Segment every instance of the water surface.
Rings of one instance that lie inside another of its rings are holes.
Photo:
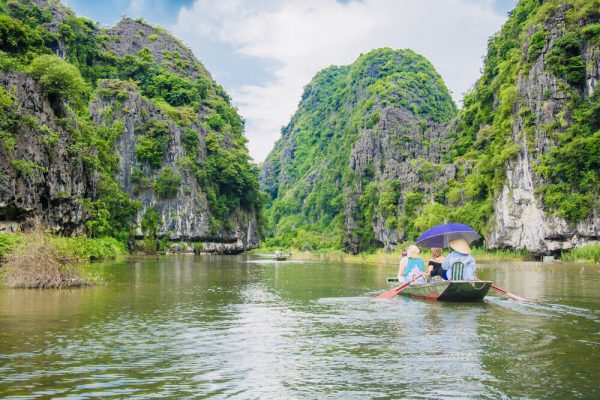
[[[385,276],[395,274],[395,266],[325,264],[316,262],[275,262],[262,256],[173,256],[165,257],[134,257],[94,266],[104,278],[105,284],[90,288],[66,290],[0,290],[0,397],[17,398],[169,398],[382,398],[600,398],[600,299],[596,289],[600,284],[600,267],[583,264],[499,263],[480,264],[479,275],[512,292],[536,300],[531,304],[521,304],[493,295],[476,304],[430,302],[399,297],[388,301],[370,302],[369,298],[385,289]]]

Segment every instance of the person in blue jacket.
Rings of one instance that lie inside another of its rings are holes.
[[[468,243],[465,239],[450,240],[449,245],[453,250],[444,260],[441,267],[446,271],[447,280],[476,280],[476,264],[474,259],[471,255],[471,249]],[[453,269],[457,263],[462,264],[462,272],[461,276],[455,276]]]
[[[424,279],[422,275],[425,269],[423,260],[419,257],[420,249],[415,245],[410,245],[407,249],[407,256],[402,258],[399,266],[398,277],[400,283],[405,282],[409,280],[415,281],[419,283],[423,283]]]

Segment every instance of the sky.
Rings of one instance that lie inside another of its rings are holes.
[[[104,0],[62,0],[78,14],[109,27],[125,16],[141,17],[154,24],[164,27],[190,47],[198,59],[207,67],[214,79],[226,89],[245,121],[250,154],[256,162],[262,162],[280,136],[280,129],[288,123],[298,104],[304,87],[318,71],[331,65],[350,64],[361,54],[376,48],[389,47],[396,49],[410,48],[428,58],[443,78],[459,106],[464,95],[479,78],[488,38],[500,29],[518,0]]]

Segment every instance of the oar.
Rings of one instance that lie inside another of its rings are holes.
[[[371,299],[373,301],[392,298],[398,294],[411,284],[414,280],[421,278],[424,275],[420,274],[413,280],[411,280],[386,292],[383,293]]]
[[[525,301],[525,302],[530,301],[524,298],[511,293],[492,284],[491,287],[493,289],[497,292],[502,294],[515,300],[520,301]]]

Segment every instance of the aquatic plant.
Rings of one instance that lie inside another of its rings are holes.
[[[600,263],[600,244],[592,244],[576,248],[568,252],[563,253],[560,260],[569,262],[580,261],[590,261],[596,263]]]
[[[2,257],[0,267],[0,276],[6,286],[18,288],[59,288],[84,286],[94,284],[97,279],[84,271],[83,266],[90,261],[115,257],[126,252],[125,246],[116,239],[107,237],[96,239],[90,239],[84,236],[72,237],[63,237],[53,235],[45,229],[41,220],[37,218],[26,221],[23,225],[23,231],[16,234],[0,234],[0,253]]]
[[[64,251],[51,236],[45,232],[40,220],[36,219],[31,221],[29,229],[21,235],[21,245],[16,247],[11,253],[4,255],[2,265],[4,282],[8,287],[25,288],[60,288],[86,285],[90,284],[81,268],[83,261],[81,257]]]

